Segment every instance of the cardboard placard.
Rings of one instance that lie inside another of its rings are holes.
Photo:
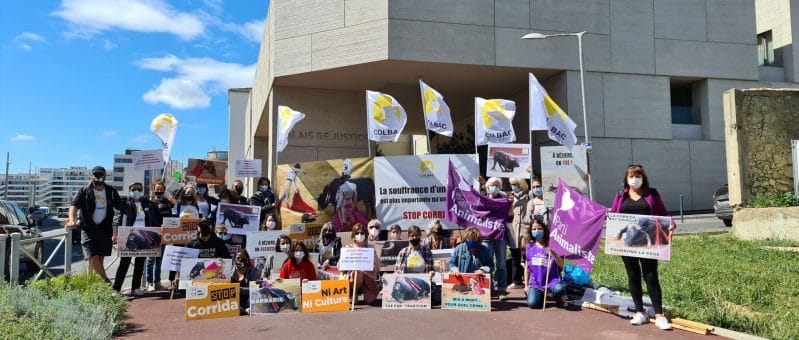
[[[164,250],[162,258],[162,267],[164,270],[180,272],[182,261],[185,259],[190,259],[199,257],[200,249],[195,249],[175,246],[171,245],[167,245]]]
[[[431,283],[429,275],[425,274],[387,274],[383,275],[383,286],[382,309],[431,309]]]
[[[161,255],[161,228],[157,227],[136,227],[122,226],[118,228],[117,239],[117,251],[119,257],[156,257]]]
[[[198,184],[220,185],[224,185],[226,181],[227,162],[218,160],[209,160],[193,159],[189,158],[187,167],[188,171],[187,176],[193,176]]]
[[[294,313],[301,312],[301,279],[284,279],[282,280],[267,280],[254,282],[250,282],[249,292],[250,308],[250,315]]]
[[[235,165],[235,177],[262,177],[262,159],[254,159],[252,160],[236,160]]]
[[[529,178],[531,174],[526,171],[531,168],[531,164],[530,144],[497,144],[489,143],[488,146],[486,168],[486,177],[514,178]]]
[[[454,274],[448,273],[443,275],[442,294],[442,309],[449,309],[473,311],[491,311],[490,276],[485,274],[480,275],[472,274]]]
[[[219,203],[217,210],[216,223],[218,225],[224,225],[227,229],[229,234],[236,234],[243,235],[249,232],[257,232],[259,229],[259,224],[261,207],[255,206],[233,204],[223,203]]]
[[[200,280],[218,282],[222,283],[229,282],[229,275],[232,270],[232,259],[225,259],[202,258],[198,259],[184,259],[181,264],[179,280],[179,289],[185,289],[192,285],[192,280]]]
[[[155,150],[151,150],[133,151],[132,154],[134,170],[139,171],[164,169],[165,163],[164,164],[163,152],[160,148]]]
[[[338,269],[342,271],[373,271],[375,263],[374,264],[375,249],[367,247],[365,248],[355,247],[346,247],[341,249],[340,258],[338,264]]]
[[[205,285],[189,286],[186,292],[185,320],[195,320],[219,318],[235,317],[239,316],[239,287],[238,283],[224,283],[222,284]]]
[[[323,280],[319,281],[311,281],[305,282],[302,286],[302,313],[346,311],[350,310],[350,289],[348,280]]]
[[[662,260],[670,260],[670,248],[671,244],[668,230],[672,222],[672,217],[643,215],[608,213],[606,220],[605,249],[606,254]]]
[[[187,244],[192,240],[197,239],[198,224],[202,219],[184,218],[168,217],[163,219],[161,230],[162,236],[162,244]]]

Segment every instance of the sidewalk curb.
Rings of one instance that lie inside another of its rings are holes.
[[[732,339],[739,340],[767,340],[767,338],[760,337],[753,335],[748,334],[726,329],[714,326],[714,331],[710,333],[712,334]]]

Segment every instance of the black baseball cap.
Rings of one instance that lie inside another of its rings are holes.
[[[105,175],[106,171],[104,167],[100,166],[94,166],[96,167],[92,168],[92,174],[94,174],[100,172],[104,175]]]

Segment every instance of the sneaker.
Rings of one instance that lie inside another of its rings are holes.
[[[120,294],[119,291],[115,290],[112,290],[112,296],[118,296]]]
[[[147,283],[147,287],[146,288],[148,292],[152,292],[156,291],[156,288],[154,283]]]
[[[136,289],[131,291],[131,293],[133,296],[140,297],[144,295],[144,291],[140,288],[138,288]]]
[[[503,292],[499,294],[498,299],[500,301],[506,301],[507,299],[507,293],[505,292]]]
[[[506,288],[511,289],[518,289],[523,288],[523,284],[513,283]]]
[[[660,316],[656,318],[655,325],[662,330],[669,330],[673,329],[671,324],[667,318],[663,316]]]
[[[649,318],[643,313],[639,312],[635,314],[630,322],[633,325],[641,325],[645,324],[649,322]]]

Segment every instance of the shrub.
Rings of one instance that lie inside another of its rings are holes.
[[[787,193],[768,195],[756,195],[748,205],[749,206],[755,208],[784,207],[788,207],[799,206],[799,199],[790,192],[785,192]]]

